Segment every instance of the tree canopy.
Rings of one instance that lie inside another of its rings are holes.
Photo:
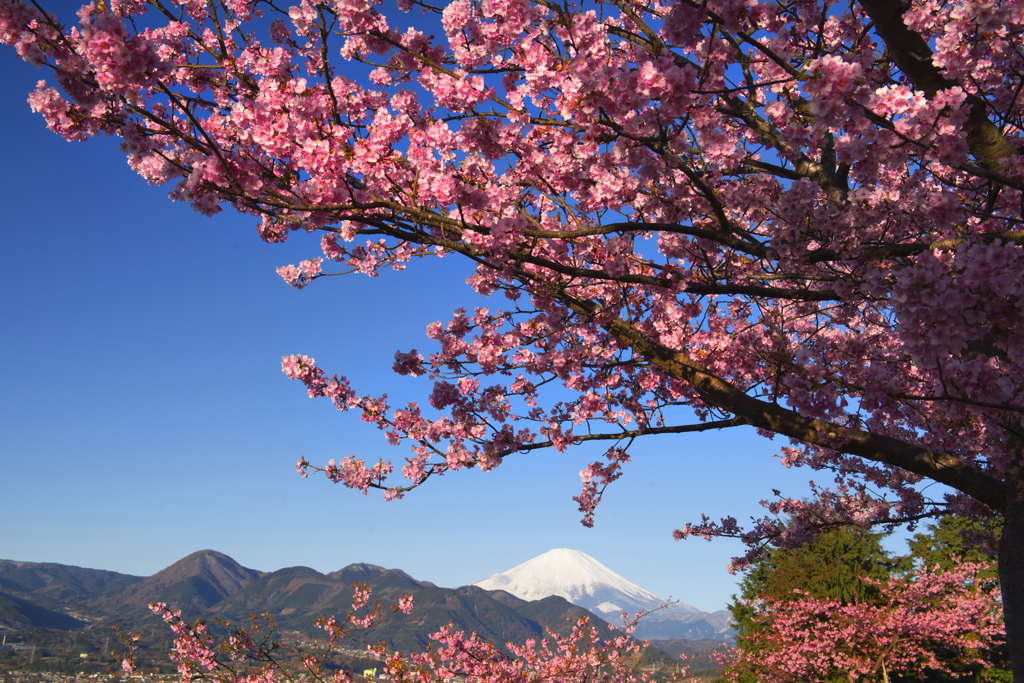
[[[1009,680],[1003,643],[994,614],[998,594],[991,556],[962,540],[958,530],[984,526],[986,521],[949,515],[910,541],[911,555],[897,557],[882,548],[880,534],[856,527],[841,527],[824,532],[803,547],[792,549],[777,548],[748,568],[734,603],[729,606],[736,622],[738,651],[729,660],[725,678],[737,682],[798,679],[802,680],[847,681],[852,673],[882,678],[882,662],[886,663],[885,675],[900,673],[901,680],[922,680],[945,683],[968,676],[975,681]],[[901,610],[926,615],[931,622],[953,630],[909,628],[897,633],[899,619],[892,617]],[[947,610],[958,610],[961,599],[975,606],[950,620]],[[943,586],[933,591],[915,591],[912,585],[921,582]],[[893,652],[908,647],[902,662],[894,661]],[[959,640],[952,634],[958,631],[966,638]],[[822,651],[842,656],[822,656]]]
[[[1002,531],[1002,520],[998,517],[972,517],[957,515],[948,515],[928,524],[927,533],[918,533],[908,542],[913,558],[928,567],[939,566],[947,570],[958,560],[973,562],[981,562],[992,561],[996,559],[998,539]]]
[[[752,611],[746,608],[747,604],[760,598],[793,599],[795,590],[821,600],[828,598],[847,604],[857,601],[874,602],[878,597],[877,584],[890,577],[901,563],[884,550],[880,542],[880,535],[855,527],[841,527],[823,533],[804,546],[792,549],[774,549],[764,558],[750,566],[740,584],[740,592],[735,603],[730,606],[741,637],[751,626]]]
[[[429,255],[459,255],[477,266],[468,283],[481,295],[502,294],[493,308],[461,309],[428,329],[434,353],[396,352],[394,370],[435,379],[428,403],[394,408],[298,354],[284,357],[285,374],[412,448],[398,479],[390,460],[371,465],[354,456],[322,465],[299,462],[351,487],[400,497],[433,476],[469,467],[491,469],[516,453],[597,441],[609,444],[603,460],[587,465],[577,502],[588,525],[607,485],[620,476],[641,437],[746,426],[791,440],[779,450],[783,464],[827,471],[835,479],[809,503],[780,495],[749,531],[732,518],[682,525],[676,537],[738,535],[752,546],[734,569],[761,557],[766,543],[797,546],[830,524],[905,524],[942,512],[988,510],[1004,516],[999,563],[1015,677],[1024,682],[1024,373],[1021,91],[1024,86],[1024,3],[1019,0],[890,1],[770,0],[614,0],[561,4],[546,0],[456,0],[446,6],[399,0],[395,12],[373,0],[304,0],[288,9],[262,0],[112,0],[84,6],[75,29],[22,0],[0,0],[0,38],[33,64],[49,66],[61,91],[42,81],[29,101],[65,139],[116,134],[131,165],[150,183],[173,183],[172,196],[211,216],[227,204],[254,217],[263,240],[283,241],[295,232],[321,232],[320,254],[278,272],[297,288],[333,272],[377,273]],[[421,9],[444,36],[399,26]],[[931,500],[917,483],[944,483],[948,495]]]
[[[910,680],[926,679],[930,670],[962,676],[966,666],[991,667],[992,650],[1000,644],[1003,632],[998,590],[990,591],[978,574],[986,565],[958,563],[948,571],[921,569],[908,576],[891,576],[882,582],[866,578],[864,582],[878,589],[874,597],[844,601],[797,589],[783,599],[762,595],[746,604],[750,611],[749,626],[742,638],[742,648],[726,674],[726,680],[740,681],[751,680],[776,682],[856,680],[861,677],[888,679],[890,673],[902,673]]]

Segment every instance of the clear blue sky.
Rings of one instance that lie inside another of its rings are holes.
[[[429,383],[390,373],[395,349],[430,351],[425,326],[476,300],[463,281],[468,267],[454,258],[417,263],[409,271],[372,280],[359,275],[320,281],[300,292],[285,286],[274,268],[317,255],[319,237],[298,235],[282,246],[259,241],[253,219],[226,211],[212,220],[167,199],[167,188],[148,186],[128,168],[114,138],[71,144],[46,131],[42,118],[31,113],[25,99],[37,80],[52,77],[21,62],[10,48],[0,50],[0,111],[2,227],[0,321],[0,559],[57,562],[148,576],[195,550],[213,548],[263,572],[302,564],[326,573],[357,561],[402,568],[415,577],[449,587],[472,583],[559,546],[581,550],[642,587],[710,611],[724,608],[737,583],[724,567],[743,548],[736,542],[672,541],[671,530],[704,514],[749,518],[775,487],[797,496],[805,491],[808,473],[788,471],[771,457],[778,446],[746,431],[641,441],[623,478],[609,489],[593,530],[582,528],[572,496],[579,492],[579,470],[600,453],[600,447],[518,455],[492,473],[461,472],[432,483],[392,504],[331,484],[322,478],[300,479],[291,468],[300,454],[319,464],[332,457],[404,458],[406,450],[387,446],[381,433],[324,401],[313,401],[280,371],[281,355],[304,352],[330,371],[347,375],[359,393],[388,393],[393,405],[426,398]],[[73,18],[72,2],[52,6],[67,20]]]

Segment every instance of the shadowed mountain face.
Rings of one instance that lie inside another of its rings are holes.
[[[434,587],[433,583],[417,581],[403,571],[364,564],[354,564],[326,575],[306,567],[292,567],[265,574],[211,608],[213,613],[235,619],[253,613],[267,613],[287,616],[298,615],[345,614],[351,607],[353,584],[357,582],[371,585],[375,599],[381,599],[384,605],[389,599],[396,603],[400,595]]]
[[[30,599],[36,594],[75,596],[72,602],[51,601],[59,612],[72,607],[89,618],[122,625],[159,622],[148,610],[148,603],[158,601],[183,611],[184,618],[215,617],[237,623],[247,623],[251,614],[271,614],[280,629],[297,630],[314,637],[324,633],[314,626],[318,617],[334,615],[341,621],[350,610],[354,582],[365,583],[372,588],[372,600],[379,601],[386,611],[404,595],[412,594],[415,606],[411,615],[398,613],[386,622],[354,636],[362,643],[383,643],[404,651],[422,651],[430,643],[429,636],[450,622],[456,630],[471,632],[497,645],[547,636],[546,627],[565,636],[580,617],[586,616],[604,640],[614,635],[602,619],[556,595],[537,600],[524,600],[505,591],[466,586],[456,589],[440,588],[429,582],[419,581],[400,570],[365,564],[354,564],[325,575],[307,567],[291,567],[264,574],[244,567],[224,554],[207,550],[192,554],[146,579],[58,565],[46,566],[0,561],[0,576],[28,597],[0,595],[0,624],[20,628],[31,625],[63,629],[73,629],[85,623],[36,605]],[[670,660],[656,650],[646,656],[648,661]]]
[[[93,608],[106,613],[122,613],[126,610],[147,608],[150,602],[164,602],[189,612],[204,611],[228,597],[260,577],[260,573],[242,566],[231,558],[221,553],[209,550],[204,550],[191,554],[150,577],[137,582],[120,591],[101,596],[90,603]]]
[[[679,657],[682,655],[686,655],[690,656],[698,654],[709,653],[718,650],[723,650],[727,645],[721,641],[717,640],[673,639],[663,639],[655,642],[654,645],[664,652],[674,657]]]
[[[188,558],[114,596],[109,596],[102,604],[132,606],[158,598],[189,616],[213,616],[236,623],[247,622],[251,614],[272,614],[279,628],[300,631],[314,637],[324,634],[315,627],[317,617],[336,615],[340,621],[351,609],[353,582],[366,583],[372,588],[372,600],[379,601],[386,611],[404,595],[412,594],[415,606],[411,615],[397,613],[386,622],[354,636],[362,643],[386,642],[390,647],[405,651],[422,651],[430,642],[429,635],[451,622],[455,629],[473,633],[501,647],[509,641],[519,643],[546,635],[545,626],[565,635],[581,616],[588,616],[602,638],[613,637],[606,623],[584,610],[555,595],[538,601],[524,601],[503,591],[488,591],[472,585],[453,590],[415,579],[402,571],[366,564],[354,564],[326,575],[307,567],[291,567],[263,574],[247,570],[222,554],[205,551]],[[664,658],[659,651],[648,657]],[[217,597],[231,589],[231,594]],[[219,577],[216,585],[211,576]]]
[[[327,574],[326,578],[338,580],[351,584],[357,582],[368,582],[376,578],[388,570],[383,567],[371,564],[359,563],[352,564],[340,570]]]
[[[369,584],[376,600],[386,609],[408,593],[414,597],[415,609],[411,615],[397,613],[385,623],[356,636],[362,642],[386,642],[394,648],[405,650],[422,650],[429,642],[429,635],[451,621],[457,630],[476,632],[482,638],[500,644],[512,641],[521,643],[530,638],[543,637],[547,622],[558,631],[568,631],[567,617],[575,619],[587,612],[559,598],[548,599],[537,604],[520,600],[500,591],[495,592],[505,601],[493,599],[489,592],[472,585],[456,589],[438,588],[433,583],[417,581],[401,570],[389,570],[372,565],[351,565],[344,569],[324,575],[306,567],[293,567],[266,574],[211,608],[210,612],[222,618],[237,622],[245,619],[252,613],[272,613],[280,627],[315,633],[314,622],[318,616],[336,615],[340,618],[351,610],[352,584],[356,581]]]
[[[327,576],[307,567],[290,567],[263,575],[213,607],[211,611],[220,616],[233,619],[243,618],[251,613],[266,613],[285,616],[321,612],[332,614],[340,608],[343,613],[348,611],[352,590],[352,581],[347,582],[330,577],[343,572],[335,572]]]
[[[6,594],[0,593],[0,628],[17,630],[28,628],[41,628],[61,630],[69,630],[84,626],[88,623],[81,621],[68,615],[43,608],[25,599]]]
[[[18,562],[0,559],[0,591],[14,597],[25,599],[50,609],[62,609],[66,607],[77,607],[86,600],[105,593],[120,591],[143,578],[110,571],[91,569],[53,563]]]

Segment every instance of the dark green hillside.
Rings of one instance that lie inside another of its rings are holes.
[[[0,586],[6,590],[28,593],[46,586],[47,582],[40,573],[30,566],[19,567],[13,563],[3,562],[0,566]]]
[[[602,639],[612,638],[615,634],[604,621],[558,596],[528,603],[503,591],[490,592],[475,586],[447,589],[419,582],[400,570],[388,570],[363,563],[324,575],[306,567],[291,567],[261,576],[209,610],[221,618],[242,624],[251,613],[273,615],[279,629],[298,631],[316,639],[324,634],[314,626],[316,619],[323,616],[343,617],[351,609],[352,582],[367,582],[373,591],[372,600],[379,601],[386,610],[404,594],[413,595],[415,607],[412,615],[396,614],[382,625],[354,635],[361,643],[385,642],[389,647],[403,651],[422,651],[430,642],[429,635],[451,622],[457,630],[476,633],[480,637],[501,647],[508,642],[522,643],[531,638],[544,638],[547,625],[560,634],[567,634],[580,617],[588,616]],[[644,660],[669,662],[670,658],[656,651]]]
[[[269,613],[277,616],[279,621],[306,633],[307,629],[298,618],[304,616],[311,629],[315,617],[346,614],[351,607],[352,584],[356,582],[368,583],[372,588],[374,600],[380,600],[385,607],[397,602],[401,595],[418,592],[431,585],[419,582],[400,570],[388,570],[372,565],[352,565],[342,570],[325,575],[305,567],[291,567],[263,575],[214,607],[213,612],[226,618],[239,620],[251,613]]]
[[[328,577],[308,567],[290,567],[261,576],[218,604],[213,610],[217,614],[233,619],[245,618],[249,613],[292,614],[315,614],[345,605],[344,611],[351,596],[351,585]]]
[[[273,611],[271,604],[282,597],[290,595],[298,585],[312,581],[319,582],[328,581],[324,575],[308,567],[291,567],[269,573],[253,581],[234,594],[225,604],[240,602],[248,604],[254,604],[258,602],[268,603],[266,611]]]
[[[7,594],[26,599],[50,609],[60,609],[66,606],[78,606],[87,600],[106,593],[123,590],[142,578],[110,571],[91,569],[53,563],[18,562],[0,559],[0,590]]]
[[[603,640],[615,635],[603,620],[557,596],[529,603],[503,591],[488,591],[472,585],[450,590],[416,580],[402,570],[356,563],[326,575],[307,567],[291,567],[265,574],[244,567],[224,554],[206,549],[192,554],[146,579],[71,567],[0,561],[0,586],[15,586],[22,595],[53,594],[89,595],[89,591],[111,586],[115,589],[79,602],[92,623],[90,628],[78,629],[86,623],[42,607],[33,599],[0,593],[0,626],[15,628],[37,627],[32,642],[73,668],[80,653],[94,654],[118,643],[110,625],[142,634],[140,654],[148,669],[167,666],[166,652],[173,637],[163,622],[146,607],[155,600],[181,610],[185,619],[205,618],[212,634],[223,635],[225,627],[219,620],[246,626],[252,613],[273,615],[278,633],[292,638],[324,640],[325,633],[314,625],[318,617],[334,615],[342,620],[351,608],[353,582],[370,584],[373,601],[379,601],[386,611],[405,594],[412,594],[415,606],[412,615],[396,614],[383,624],[354,636],[362,643],[383,643],[403,652],[423,651],[430,643],[429,636],[451,622],[457,631],[470,632],[497,646],[546,637],[546,626],[563,635],[568,633],[581,616],[587,616]],[[643,659],[644,664],[671,665],[671,658],[655,650]],[[58,641],[39,629],[75,629]],[[74,603],[61,604],[62,610]]]
[[[389,588],[405,590],[419,589],[424,587],[425,584],[417,581],[403,571],[396,569],[392,569],[384,572],[370,581],[370,585],[376,591]]]
[[[297,588],[291,595],[291,599],[297,603],[306,604],[315,604],[320,597],[324,595],[325,592],[329,590],[328,586],[315,583],[305,583]]]
[[[524,600],[505,591],[501,590],[483,591],[485,590],[474,586],[464,587],[467,588],[473,588],[485,592],[493,599],[511,608],[516,609],[521,606],[527,604],[528,601]]]
[[[582,616],[589,616],[591,626],[596,627],[601,638],[606,639],[613,637],[613,633],[606,622],[583,608],[576,606],[559,596],[550,596],[539,600],[526,602],[515,608],[516,612],[525,618],[539,623],[550,628],[561,635],[566,635]]]
[[[162,589],[153,596],[152,601],[163,602],[190,613],[205,611],[223,599],[222,593],[207,579],[197,576],[193,576]]]
[[[27,600],[0,592],[0,627],[8,629],[41,628],[64,630],[69,630],[85,626],[86,622],[81,621],[65,614],[52,611],[39,606]]]
[[[89,606],[98,612],[118,616],[146,611],[149,603],[159,599],[192,613],[206,609],[231,595],[260,577],[260,572],[243,567],[230,557],[215,551],[203,550],[191,554],[150,577],[141,580],[120,591],[108,593],[90,601]]]
[[[385,641],[393,648],[405,651],[422,651],[430,641],[428,636],[451,621],[457,630],[476,633],[480,638],[501,646],[510,641],[520,643],[543,634],[539,624],[525,619],[513,610],[483,594],[477,592],[439,588],[426,588],[414,593],[415,608],[411,615],[398,614],[385,624],[370,630],[363,639],[369,642]]]

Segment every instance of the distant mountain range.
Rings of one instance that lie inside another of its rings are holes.
[[[666,606],[666,600],[636,585],[580,551],[569,549],[554,549],[505,572],[493,575],[473,585],[489,590],[505,590],[522,599],[533,600],[553,595],[560,596],[578,606],[583,607],[613,623],[620,623],[623,610],[632,615],[640,611],[658,610],[640,621],[634,634],[638,637],[652,639],[727,639],[733,636],[731,614],[725,610],[706,614],[691,606],[677,602]]]
[[[215,617],[240,623],[248,620],[250,614],[274,614],[279,629],[299,631],[313,636],[315,618],[326,615],[343,615],[350,610],[353,581],[367,582],[383,606],[397,603],[399,596],[412,593],[416,607],[411,615],[400,614],[362,636],[364,642],[384,642],[403,651],[421,650],[429,643],[428,635],[449,622],[495,643],[519,642],[545,634],[545,625],[564,634],[580,616],[589,615],[604,638],[612,634],[605,621],[552,591],[544,596],[536,579],[531,586],[539,592],[530,598],[517,597],[512,590],[492,589],[479,585],[450,589],[417,580],[402,571],[368,564],[354,564],[326,575],[306,567],[292,567],[273,572],[261,572],[244,567],[223,553],[205,550],[190,555],[148,578],[50,563],[35,563],[0,560],[0,629],[43,628],[69,630],[92,624],[115,624],[129,628],[155,620],[146,606],[153,601],[166,602],[189,617]],[[676,616],[660,628],[672,637],[725,639],[729,632],[711,616],[689,608],[655,615],[650,620]],[[621,590],[630,583],[592,561],[588,575],[596,586],[595,575]],[[683,636],[676,627],[681,618],[692,624]],[[622,596],[605,591],[602,595],[626,604]],[[650,595],[638,588],[634,599]]]

